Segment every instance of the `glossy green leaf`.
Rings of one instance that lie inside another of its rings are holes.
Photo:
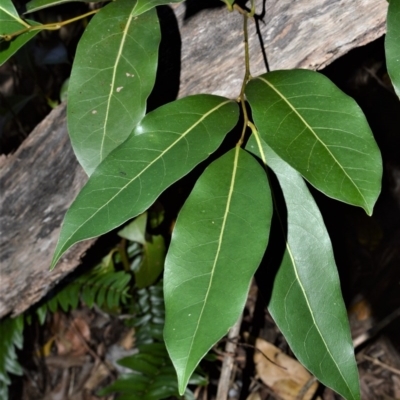
[[[400,0],[394,0],[389,2],[387,18],[387,30],[385,40],[385,48],[387,69],[396,93],[400,99]]]
[[[240,148],[236,147],[211,164],[199,179],[178,217],[165,263],[164,282],[164,294],[166,309],[166,318],[164,337],[168,351],[177,372],[180,392],[182,394],[192,373],[199,362],[213,345],[227,333],[237,320],[244,307],[251,279],[261,260],[267,245],[272,211],[270,192],[265,172],[256,159]]]
[[[26,5],[26,9],[27,9],[26,13],[29,13],[37,11],[42,9],[59,5],[71,2],[83,2],[87,3],[91,2],[92,3],[103,2],[106,0],[30,0]]]
[[[382,172],[382,165],[380,153],[364,115],[354,100],[343,93],[327,78],[316,72],[305,70],[273,71],[251,80],[246,89],[246,95],[251,107],[255,123],[262,137],[277,154],[299,172],[314,186],[328,196],[363,208],[370,216],[380,191]]]
[[[64,4],[66,3],[75,2],[94,3],[105,2],[108,0],[30,0],[26,5],[26,13],[30,13],[46,8]],[[134,11],[135,17],[157,6],[162,5],[173,3],[179,3],[184,0],[138,0]]]
[[[286,242],[286,248],[282,263],[275,279],[269,306],[270,312],[294,353],[301,363],[308,369],[325,385],[330,387],[349,400],[360,399],[360,392],[357,368],[346,310],[341,294],[339,277],[337,271],[331,243],[319,210],[302,177],[257,136],[252,135],[247,145],[247,149],[260,157],[276,174],[285,199],[287,211],[287,220],[279,213],[283,237]]]
[[[40,25],[33,21],[25,20],[20,18],[11,0],[2,0],[0,6],[0,36],[9,35],[13,33],[21,31],[34,25]],[[0,41],[0,65],[2,65],[26,43],[36,35],[40,30],[38,29],[25,32],[17,36],[10,41],[2,39]]]
[[[163,236],[158,235],[156,236],[152,236],[152,241],[148,241],[144,244],[143,251],[143,258],[138,270],[135,273],[135,280],[137,288],[144,288],[149,286],[153,284],[157,279],[160,275],[163,269],[166,250]]]
[[[128,139],[105,159],[88,181],[66,214],[52,263],[52,268],[63,253],[76,242],[101,235],[119,226],[128,220],[144,212],[166,188],[185,175],[217,149],[224,137],[235,125],[238,119],[238,107],[236,103],[221,97],[209,95],[197,95],[178,100],[163,106],[146,115]]]
[[[146,101],[154,85],[158,59],[158,48],[160,40],[160,30],[156,11],[152,10],[139,16],[135,15],[136,0],[119,0],[109,4],[93,17],[79,42],[69,84],[68,99],[68,128],[75,154],[85,171],[90,175],[101,161],[130,135],[133,129],[146,113]]]
[[[11,0],[2,0],[1,4],[0,5],[0,11],[8,15],[10,19],[17,20],[21,23],[23,24],[23,22],[20,18]]]

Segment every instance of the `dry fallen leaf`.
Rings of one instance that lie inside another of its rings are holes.
[[[312,376],[299,362],[285,354],[278,348],[262,339],[256,339],[256,348],[261,351],[255,351],[254,360],[258,377],[269,387],[283,400],[297,400],[299,394],[305,386],[311,382]],[[303,400],[310,400],[318,387],[318,383],[314,381],[304,393]]]
[[[257,391],[258,392],[254,392],[249,395],[246,400],[262,400],[260,393]]]
[[[128,350],[132,349],[135,341],[135,330],[136,329],[132,328],[128,330],[120,340],[118,344],[123,348],[126,350]]]
[[[349,309],[349,314],[354,314],[359,321],[364,321],[371,317],[372,311],[371,313],[371,308],[369,304],[365,299],[361,299],[351,306],[350,311]]]
[[[95,390],[106,378],[110,376],[110,371],[106,366],[104,363],[99,363],[91,372],[90,376],[86,382],[84,386],[85,389],[90,392]]]
[[[68,319],[65,315],[57,312],[54,316],[54,320],[52,326],[52,330],[56,337],[55,341],[57,348],[57,355],[66,355],[68,354],[77,356],[82,355],[87,353],[87,344],[90,340],[91,336],[90,328],[87,322],[82,317],[76,317],[72,319]]]

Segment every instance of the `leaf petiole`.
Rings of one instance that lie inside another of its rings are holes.
[[[0,39],[6,41],[10,41],[19,36],[25,33],[38,30],[57,30],[66,25],[87,17],[96,13],[101,9],[97,9],[86,13],[70,19],[64,21],[52,23],[36,25],[29,25],[25,28],[15,32],[8,34],[0,35]]]
[[[238,144],[240,147],[243,143],[244,139],[246,130],[248,125],[250,121],[249,120],[245,102],[245,89],[248,82],[251,78],[250,69],[249,48],[248,39],[248,20],[249,14],[244,10],[235,4],[234,7],[237,11],[243,15],[243,29],[244,41],[245,63],[245,72],[240,93],[237,101],[241,104],[242,111],[244,116],[243,127],[240,139],[239,139]]]

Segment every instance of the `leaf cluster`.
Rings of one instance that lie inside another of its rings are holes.
[[[243,309],[251,280],[263,257],[269,242],[272,215],[278,216],[280,229],[273,233],[282,241],[281,263],[273,284],[269,309],[296,356],[320,381],[348,399],[360,399],[357,370],[346,313],[330,240],[318,208],[307,187],[305,181],[329,197],[362,208],[370,216],[380,192],[382,169],[381,156],[365,117],[358,105],[321,74],[307,70],[275,71],[251,78],[247,27],[248,19],[254,16],[254,0],[249,11],[231,0],[224,1],[230,11],[235,10],[242,14],[245,52],[245,76],[237,101],[213,95],[199,94],[179,99],[147,113],[146,103],[154,85],[158,64],[158,47],[162,37],[155,7],[169,2],[162,0],[117,0],[96,11],[78,45],[68,91],[68,128],[75,155],[90,178],[66,213],[52,263],[53,268],[65,251],[78,242],[101,235],[144,213],[168,187],[186,175],[216,151],[242,115],[242,132],[235,145],[208,165],[199,178],[178,216],[165,262],[164,291],[166,314],[164,337],[167,350],[178,376],[179,393],[184,394],[188,383],[199,362],[236,321]],[[399,50],[400,2],[392,0],[389,7],[386,47],[389,73],[398,94],[400,71]],[[142,243],[147,260],[157,260],[134,268],[137,281],[144,288],[156,280],[161,271],[162,249],[157,255],[148,243],[155,243],[153,238]],[[40,29],[20,18],[7,0],[0,10],[17,24],[26,26],[15,38],[22,40]],[[30,9],[58,4],[60,0],[35,0],[29,5]],[[150,361],[144,346],[142,362],[131,358],[132,370]],[[87,300],[107,301],[105,292],[99,291]],[[151,271],[149,282],[141,278],[139,272]],[[59,303],[67,309],[71,304],[65,295]],[[274,175],[278,182],[278,189],[269,184]],[[120,289],[126,284],[121,275],[117,279]],[[2,39],[9,40],[13,32],[6,32]],[[116,297],[110,297],[110,305],[116,304]],[[114,281],[103,278],[110,286]],[[148,365],[150,372],[157,367]]]

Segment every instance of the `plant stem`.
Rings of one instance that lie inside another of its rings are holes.
[[[254,17],[255,13],[255,0],[251,0],[251,10],[249,14],[249,17]]]
[[[87,17],[96,13],[101,9],[97,9],[86,13],[70,19],[64,21],[52,23],[36,25],[29,25],[25,28],[15,32],[8,34],[0,35],[0,39],[7,41],[11,41],[16,37],[20,35],[31,31],[40,30],[57,30],[66,25]]]
[[[126,239],[123,238],[119,244],[117,245],[118,251],[120,255],[122,264],[125,271],[128,272],[130,271],[130,265],[129,258],[127,254],[126,247],[127,243]]]
[[[240,146],[243,144],[246,130],[249,125],[249,120],[245,100],[245,89],[248,82],[251,78],[250,71],[249,46],[248,39],[248,20],[249,14],[244,10],[235,4],[234,7],[237,11],[243,15],[243,27],[244,41],[245,63],[245,72],[240,93],[238,100],[240,102],[244,117],[243,127],[241,136],[237,145]]]

